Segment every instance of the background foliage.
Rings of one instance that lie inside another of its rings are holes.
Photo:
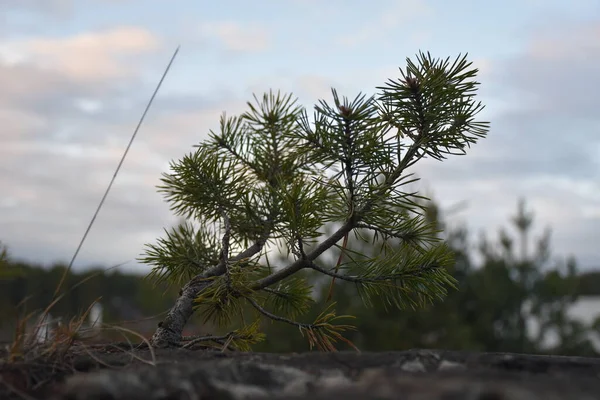
[[[358,328],[344,333],[362,351],[399,350],[413,348],[434,348],[599,356],[589,339],[590,333],[599,332],[600,322],[587,326],[567,316],[566,309],[582,296],[600,296],[600,271],[579,272],[574,259],[556,260],[551,252],[551,238],[549,230],[536,239],[533,234],[534,219],[523,202],[495,241],[482,236],[475,244],[468,241],[468,230],[463,226],[447,228],[435,203],[428,205],[428,218],[445,229],[444,240],[455,254],[455,263],[449,271],[458,282],[458,290],[451,290],[445,300],[419,310],[398,310],[375,299],[371,307],[365,307],[353,284],[337,282],[332,301],[336,302],[337,314],[350,314],[358,317],[350,322]],[[152,282],[137,275],[112,271],[101,273],[101,267],[81,273],[68,275],[67,288],[87,277],[100,273],[67,293],[65,299],[56,305],[53,315],[69,317],[82,312],[98,297],[102,296],[105,323],[121,323],[125,320],[137,320],[129,326],[151,336],[157,319],[144,319],[168,310],[175,298],[177,288],[154,287]],[[0,272],[0,331],[2,340],[11,340],[14,319],[24,312],[46,307],[66,266],[60,264],[45,268],[11,259],[8,251],[8,260],[3,263]],[[265,322],[266,341],[253,346],[254,351],[289,352],[309,350],[307,341],[290,325]],[[304,270],[301,275],[314,285],[315,304],[303,318],[312,322],[323,309],[330,278]],[[229,328],[200,325],[196,316],[188,328],[188,333],[227,332]],[[352,247],[369,255],[378,252],[380,247],[351,237]],[[541,330],[525,336],[523,327],[531,324],[532,319],[538,319]],[[349,349],[340,343],[339,349]]]

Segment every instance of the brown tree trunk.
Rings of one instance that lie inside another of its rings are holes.
[[[184,328],[194,312],[194,299],[207,287],[212,283],[199,280],[199,278],[204,278],[203,274],[197,276],[189,282],[181,289],[180,294],[174,305],[169,311],[165,319],[158,324],[158,327],[152,337],[151,344],[155,347],[163,348],[166,347],[178,346],[181,342]]]

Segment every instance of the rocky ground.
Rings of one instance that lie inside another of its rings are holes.
[[[39,398],[79,400],[192,399],[304,399],[319,400],[340,398],[345,400],[364,399],[447,400],[583,400],[600,399],[600,359],[424,350],[377,353],[336,353],[276,354],[223,352],[203,350],[159,349],[152,353],[148,349],[131,351],[111,346],[97,346],[93,348],[75,349],[61,364],[39,363],[22,363],[0,364],[0,398]]]

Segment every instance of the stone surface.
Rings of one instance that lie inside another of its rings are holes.
[[[72,359],[73,366],[80,371],[53,386],[46,394],[57,400],[128,399],[224,399],[307,399],[316,400],[338,398],[346,400],[362,399],[449,400],[582,400],[600,399],[600,359],[424,350],[414,350],[402,352],[362,353],[316,353],[294,354],[230,353],[176,349],[158,349],[153,356],[147,349],[133,352],[96,352],[91,356],[83,354]]]

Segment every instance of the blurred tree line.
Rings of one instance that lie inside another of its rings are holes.
[[[579,273],[574,258],[563,262],[552,259],[549,229],[539,238],[532,238],[533,214],[527,210],[522,200],[510,222],[516,234],[511,236],[506,229],[500,229],[497,242],[482,236],[476,246],[472,246],[466,227],[447,228],[438,206],[432,202],[426,207],[427,217],[443,234],[442,238],[454,250],[456,262],[451,272],[458,282],[458,290],[451,290],[445,300],[432,304],[424,309],[398,311],[380,302],[364,307],[354,284],[336,281],[333,297],[338,315],[350,314],[357,317],[347,322],[358,328],[344,335],[363,351],[403,350],[413,348],[438,348],[442,349],[594,356],[599,356],[589,336],[600,333],[600,319],[588,326],[568,315],[567,310],[582,296],[597,296],[600,304],[600,271]],[[65,287],[71,288],[53,310],[53,315],[73,316],[82,313],[101,296],[105,322],[118,323],[124,318],[158,315],[171,307],[179,288],[156,287],[149,281],[137,275],[112,271],[104,272],[99,268],[77,273],[69,273]],[[45,268],[10,259],[0,242],[0,329],[5,328],[26,310],[43,309],[52,301],[53,293],[66,267],[61,264]],[[280,352],[308,351],[307,340],[300,335],[296,328],[280,323],[265,322],[263,327],[267,340],[254,347],[255,351]],[[330,278],[303,270],[315,287],[315,305],[305,320],[313,320],[325,307]],[[350,236],[348,248],[368,254],[381,251],[381,239],[371,243]],[[227,332],[227,328],[203,327],[212,333]],[[338,349],[350,349],[341,342]],[[128,307],[129,315],[123,311]]]
[[[65,322],[84,313],[97,300],[102,306],[102,319],[104,323],[135,326],[140,325],[147,330],[148,323],[140,324],[148,318],[164,312],[169,308],[176,297],[177,288],[169,288],[165,285],[156,287],[149,281],[136,274],[129,274],[98,267],[79,272],[69,271],[63,285],[62,298],[48,311],[53,318],[61,317]],[[29,318],[29,323],[35,323],[35,318],[52,303],[55,291],[68,265],[60,263],[45,267],[11,259],[4,246],[4,259],[0,258],[0,341],[12,340],[17,321],[21,321],[32,314],[34,319]],[[124,339],[122,334],[109,335],[108,337]]]
[[[126,303],[132,306],[132,314],[152,315],[165,311],[176,296],[168,290],[163,298],[162,293],[167,288],[154,288],[152,284],[143,280],[141,276],[133,274],[125,274],[118,271],[103,273],[102,269],[98,268],[79,273],[69,273],[64,284],[69,289],[65,291],[64,298],[52,308],[51,313],[56,315],[67,316],[74,316],[83,313],[95,301],[99,298],[103,299],[104,321],[118,321],[119,316],[123,315],[122,305]],[[21,307],[31,311],[38,309],[43,309],[52,302],[55,290],[67,266],[59,264],[48,268],[9,260],[5,268],[13,273],[0,279],[0,312],[4,317],[17,316]]]
[[[332,301],[337,301],[337,315],[356,315],[356,320],[348,321],[358,329],[344,335],[363,351],[405,350],[412,348],[431,348],[480,351],[592,356],[598,356],[590,337],[599,333],[600,319],[588,326],[568,315],[567,310],[582,296],[600,296],[600,271],[579,274],[574,259],[570,258],[563,262],[552,260],[549,228],[538,238],[532,238],[533,214],[526,211],[525,202],[520,200],[516,214],[510,222],[516,233],[513,237],[503,228],[496,243],[483,236],[472,247],[466,227],[448,228],[443,220],[439,209],[435,203],[428,203],[426,216],[438,229],[445,230],[442,237],[455,253],[455,264],[451,272],[458,282],[458,288],[449,292],[445,300],[435,303],[424,309],[398,311],[380,302],[365,308],[354,285],[337,281]],[[267,342],[256,346],[255,350],[285,352],[307,350],[306,340],[302,338],[294,327],[270,323],[266,328]],[[330,279],[321,275],[311,275],[319,294],[314,310],[306,319],[311,321],[325,305]],[[382,249],[376,240],[376,245],[357,239],[351,240],[349,247],[360,252],[371,253]],[[348,349],[341,343],[340,348]]]

